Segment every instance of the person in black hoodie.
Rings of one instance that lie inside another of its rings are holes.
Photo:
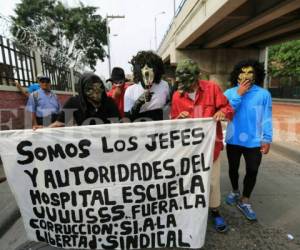
[[[107,123],[117,122],[121,119],[117,107],[112,98],[107,96],[105,90],[104,84],[99,76],[91,72],[88,72],[83,74],[79,80],[78,85],[78,95],[68,99],[58,117],[56,122],[52,123],[49,127],[59,127],[63,126],[68,123],[73,119],[76,125],[80,126],[83,125],[93,125]]]

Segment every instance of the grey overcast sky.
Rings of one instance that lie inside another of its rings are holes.
[[[125,15],[124,19],[112,19],[109,24],[111,32],[110,36],[111,46],[111,59],[112,67],[117,66],[123,67],[126,73],[131,73],[131,67],[128,62],[138,51],[143,50],[155,49],[154,33],[155,21],[155,16],[157,16],[157,40],[159,44],[173,17],[174,0],[80,0],[85,5],[94,6],[99,8],[98,13],[103,16],[110,15]],[[21,3],[21,0],[0,0],[0,13],[5,16],[14,15],[14,9],[17,3]],[[104,77],[108,77],[108,62],[106,61],[103,63],[99,62],[96,68],[96,72]],[[71,6],[78,5],[79,0],[62,0],[63,3],[71,7]],[[181,0],[175,0],[175,8],[180,4]],[[164,11],[166,14],[158,14]]]

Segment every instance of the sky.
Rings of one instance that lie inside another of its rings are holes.
[[[159,44],[168,28],[172,20],[174,12],[174,1],[176,9],[182,0],[98,0],[80,0],[85,5],[99,7],[97,13],[104,17],[107,15],[125,15],[125,18],[119,19],[113,19],[109,22],[110,32],[111,62],[112,68],[116,66],[124,68],[126,74],[131,72],[131,66],[128,62],[139,50],[155,50],[155,16],[157,20],[157,43]],[[22,2],[19,0],[0,0],[0,14],[7,16],[14,15],[14,9],[17,3]],[[109,76],[108,63],[106,59],[103,63],[99,62],[96,67],[96,73],[106,78]],[[80,2],[77,0],[62,0],[63,3],[71,7],[75,6]],[[160,13],[165,12],[164,15]]]

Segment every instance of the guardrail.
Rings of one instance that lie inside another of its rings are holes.
[[[170,30],[175,19],[181,11],[184,5],[187,1],[188,0],[182,0],[177,8],[175,12],[175,14],[170,23],[162,39],[161,40],[157,50],[157,52],[160,48],[167,35]]]

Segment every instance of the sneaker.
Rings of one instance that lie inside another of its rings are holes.
[[[230,192],[227,196],[225,202],[229,205],[235,205],[240,197],[240,192]]]
[[[248,220],[253,221],[257,220],[256,213],[252,210],[251,205],[252,204],[243,203],[239,202],[237,205],[237,209],[238,207]]]
[[[214,227],[217,232],[223,233],[228,231],[228,226],[223,217],[221,216],[216,216],[218,217],[213,217],[213,221]]]

